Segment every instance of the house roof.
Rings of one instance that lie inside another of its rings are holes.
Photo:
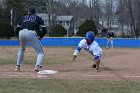
[[[44,19],[49,20],[48,14],[42,13],[36,13],[37,15]]]
[[[56,21],[71,21],[73,17],[74,16],[57,16],[56,19]]]
[[[74,16],[56,16],[56,21],[71,21],[73,17]],[[38,13],[36,14],[44,19],[49,20],[48,15],[49,14],[42,13]]]
[[[74,23],[75,27],[75,28],[79,28],[80,25],[84,22],[85,22],[86,19],[78,18],[77,21],[76,19]]]

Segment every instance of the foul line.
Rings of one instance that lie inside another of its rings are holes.
[[[97,77],[116,77],[116,75],[88,75],[86,76]],[[120,77],[131,78],[140,78],[140,76],[138,75],[130,75],[126,76],[128,75],[124,76],[126,75]]]

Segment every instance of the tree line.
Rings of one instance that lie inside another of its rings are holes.
[[[132,37],[139,37],[140,35],[140,10],[140,0],[89,0],[88,4],[86,1],[87,0],[3,0],[3,4],[1,5],[0,6],[0,20],[6,20],[10,22],[10,12],[12,8],[13,10],[13,25],[17,25],[16,24],[20,17],[26,14],[28,7],[31,6],[31,5],[36,7],[37,12],[42,13],[46,13],[50,15],[52,14],[61,15],[73,15],[75,21],[83,18],[86,19],[90,19],[92,18],[97,25],[101,16],[105,16],[106,19],[108,19],[108,21],[112,20],[113,15],[118,16],[121,28],[122,28],[121,30],[123,33],[123,26],[127,25],[130,26],[131,32],[129,35]]]

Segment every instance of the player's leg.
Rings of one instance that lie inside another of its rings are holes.
[[[95,68],[96,68],[96,63],[94,61],[94,64],[90,67]],[[94,56],[93,53],[94,52],[87,51],[93,56]]]
[[[100,59],[96,60],[95,59],[96,67],[96,71],[100,71],[99,67],[100,65]]]
[[[37,72],[41,70],[42,70],[42,63],[44,59],[44,54],[41,44],[38,45],[40,46],[34,46],[35,51],[36,50],[38,57],[37,55],[37,59],[35,67],[35,71]]]
[[[94,60],[96,67],[95,66],[96,70],[96,71],[100,71],[100,63],[101,53],[100,56],[96,56],[95,54],[94,59]]]
[[[113,50],[113,38],[111,41],[111,46]]]
[[[106,45],[106,49],[108,49],[108,48],[110,41],[108,37]]]
[[[30,42],[32,46],[36,51],[38,56],[37,55],[37,59],[35,67],[35,71],[39,72],[38,71],[42,68],[42,63],[44,58],[44,54],[40,40],[39,41],[35,33],[33,34],[32,35],[32,39],[31,37]]]
[[[26,39],[25,39],[23,31],[20,31],[19,36],[20,45],[17,58],[17,62],[15,71],[20,71],[20,67],[23,62],[24,55],[25,49]]]

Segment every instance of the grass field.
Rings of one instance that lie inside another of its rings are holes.
[[[7,78],[0,78],[0,93],[140,93],[140,81],[138,80],[94,80],[81,80],[55,79],[35,78],[14,78],[8,77],[10,78],[5,77]],[[52,65],[63,64],[67,64],[71,62],[72,55],[73,53],[74,47],[56,48],[51,48],[49,47],[44,49],[46,57],[46,58],[44,61],[44,65],[48,65],[48,66]],[[16,58],[18,50],[18,48],[16,47],[5,47],[6,50],[2,52],[3,48],[0,48],[1,49],[0,60],[0,66],[9,65],[13,66],[16,62]],[[25,57],[24,64],[33,65],[35,64],[36,56],[35,51],[31,49],[27,48],[25,55]],[[85,54],[84,50],[79,58],[80,60],[85,61],[88,59],[91,59],[91,55],[90,57],[86,52]],[[104,58],[107,56],[112,56],[119,55],[118,51],[112,52],[114,51],[110,51],[108,52],[104,52],[103,57]]]
[[[13,78],[15,79],[8,78],[10,79],[6,78],[8,79],[1,79],[0,82],[0,93],[140,93],[140,81],[97,81],[93,80],[93,81],[86,80],[82,81],[68,80],[58,80],[50,79],[52,80],[46,79],[23,79]]]
[[[58,47],[53,47],[53,49],[50,47],[46,47],[48,48],[44,48],[45,56],[45,58],[43,63],[44,65],[48,64],[46,65],[60,64],[64,64],[69,62],[70,59],[71,61],[73,51],[74,49],[74,47],[69,48],[69,49],[68,48],[64,48],[64,50],[64,52],[62,47],[60,48],[61,47],[56,48]],[[0,57],[0,64],[3,65],[11,64],[11,65],[16,63],[16,60],[18,52],[18,47],[0,47],[0,52],[1,50]],[[24,63],[22,64],[27,64],[31,65],[35,64],[37,55],[34,49],[30,47],[27,47],[25,52]],[[68,49],[69,50],[65,51],[65,49]],[[59,51],[56,50],[59,49]],[[67,53],[68,52],[70,53]]]

